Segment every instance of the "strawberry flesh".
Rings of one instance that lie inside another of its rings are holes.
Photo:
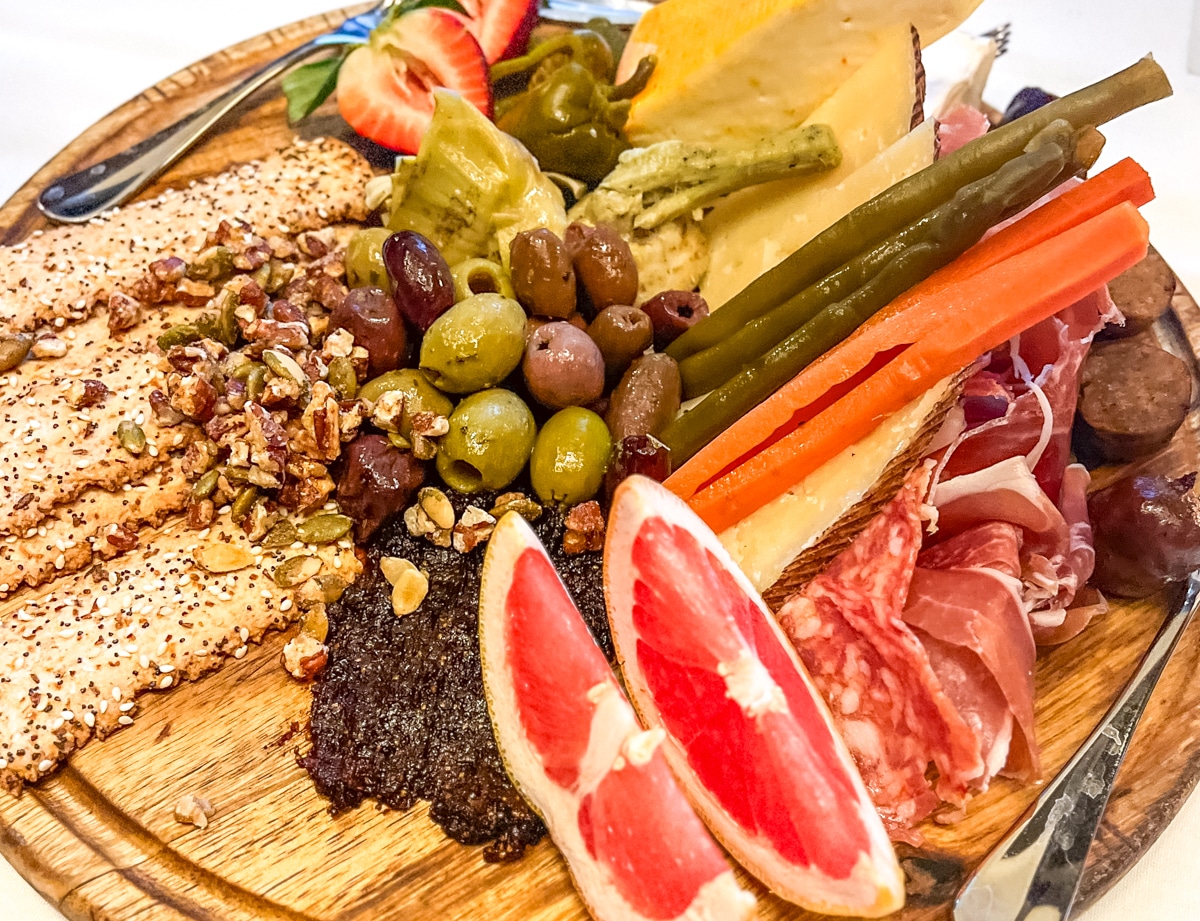
[[[467,25],[478,41],[489,64],[522,53],[537,20],[537,0],[463,0],[462,5],[468,14]]]
[[[337,91],[339,112],[357,133],[395,151],[415,153],[434,113],[434,87],[446,87],[459,93],[479,110],[490,116],[492,99],[486,61],[478,42],[457,15],[441,8],[429,7],[406,13],[372,33],[369,43],[352,51],[340,69]]]

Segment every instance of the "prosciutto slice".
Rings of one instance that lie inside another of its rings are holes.
[[[923,498],[929,483],[930,470],[923,466],[912,473],[899,493],[836,560],[781,609],[779,620],[832,711],[834,720],[854,757],[873,800],[893,837],[905,837],[905,830],[928,815],[943,799],[960,805],[965,802],[971,781],[985,772],[977,733],[969,726],[941,684],[920,641],[901,616],[913,576],[921,535]],[[930,762],[938,766],[936,796],[925,776]]]

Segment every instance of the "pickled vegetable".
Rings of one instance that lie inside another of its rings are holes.
[[[560,411],[548,420],[539,433],[530,460],[530,472],[534,491],[543,502],[571,505],[591,499],[600,489],[611,458],[612,441],[607,425],[595,412],[579,407],[569,407]]]
[[[403,322],[394,300],[381,287],[353,288],[333,310],[329,319],[329,328],[346,328],[354,337],[355,345],[365,348],[369,355],[369,374],[373,376],[398,367],[407,346],[407,338]]]
[[[542,325],[528,338],[523,365],[523,371],[529,391],[539,403],[554,409],[591,403],[602,395],[605,381],[605,367],[603,357],[598,346],[587,334],[568,322],[557,321]]]
[[[434,321],[455,303],[454,287],[450,269],[445,260],[431,241],[415,231],[401,231],[390,235],[382,245],[381,258],[388,275],[393,296],[400,312],[406,320],[422,331],[427,331]]]
[[[845,216],[732,298],[705,323],[699,324],[675,342],[670,353],[678,360],[719,343],[750,322],[950,199],[961,186],[985,177],[1019,154],[1031,139],[1056,119],[1065,119],[1076,127],[1101,125],[1133,109],[1171,94],[1171,88],[1164,72],[1152,59],[1146,58],[1131,67],[1079,91],[1052,102],[1002,128],[992,131],[925,169],[902,180]]]
[[[472,395],[461,401],[449,418],[449,431],[442,439],[436,459],[437,469],[445,483],[457,491],[469,494],[485,490],[498,490],[512,482],[523,470],[533,448],[536,435],[536,423],[528,407],[516,394],[502,389],[490,389]]]
[[[1088,509],[1093,528],[1096,560],[1092,583],[1104,593],[1133,598],[1147,597],[1172,582],[1180,581],[1200,566],[1200,501],[1193,491],[1196,473],[1175,479],[1154,475],[1126,476],[1088,496]]]
[[[1056,144],[1047,144],[1004,165],[995,174],[964,187],[951,202],[930,215],[927,238],[901,248],[885,262],[881,270],[861,287],[817,313],[792,334],[760,358],[742,366],[739,371],[661,433],[662,439],[670,448],[677,467],[744,414],[750,411],[831,347],[842,341],[877,311],[915,284],[966,250],[1005,215],[1019,211],[1039,197],[1059,174],[1068,157]],[[685,396],[690,395],[685,378]]]
[[[420,367],[437,387],[451,393],[468,393],[485,389],[499,383],[521,363],[525,342],[525,313],[517,302],[497,294],[477,294],[456,304],[431,325],[422,342],[420,354]]]

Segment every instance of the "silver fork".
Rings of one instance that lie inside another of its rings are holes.
[[[383,0],[374,9],[344,21],[338,29],[319,36],[278,58],[193,113],[134,146],[79,172],[63,177],[42,192],[37,201],[38,206],[49,219],[70,223],[83,223],[129,199],[188,150],[224,116],[259,89],[298,63],[326,48],[364,42],[385,13],[397,0]]]

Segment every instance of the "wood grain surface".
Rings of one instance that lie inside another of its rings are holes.
[[[465,919],[564,921],[587,918],[555,848],[546,840],[515,865],[485,865],[480,850],[452,843],[429,822],[422,807],[403,814],[367,806],[333,818],[295,760],[308,710],[309,691],[287,678],[277,662],[284,638],[276,636],[241,661],[232,661],[210,679],[142,698],[137,723],[105,741],[91,743],[57,774],[16,798],[0,797],[0,853],[70,918],[109,921],[188,919]],[[1156,693],[1121,774],[1083,882],[1082,899],[1092,901],[1129,869],[1173,817],[1200,775],[1200,622],[1188,630]],[[0,212],[0,241],[13,243],[44,224],[32,202],[49,180],[122,149],[182,116],[253,68],[338,23],[344,12],[303,21],[237,45],[163,81],[97,123],[42,169]],[[1166,598],[1117,605],[1076,640],[1038,655],[1036,716],[1047,776],[1052,776],[1090,732],[1133,670],[1164,615]],[[949,900],[964,876],[1032,802],[1039,791],[1000,780],[952,827],[927,826],[925,848],[902,852],[916,889],[898,920],[949,919]],[[282,98],[265,92],[171,170],[147,196],[284,145],[297,133],[286,125]],[[1159,331],[1169,347],[1189,357],[1200,345],[1200,310],[1182,290],[1176,297],[1174,318]],[[1196,469],[1200,421],[1194,412],[1169,450],[1155,462],[1161,470]],[[185,792],[209,797],[218,812],[204,831],[174,821],[173,806]],[[760,890],[762,918],[812,917]],[[346,135],[338,118],[314,118],[300,133]]]

